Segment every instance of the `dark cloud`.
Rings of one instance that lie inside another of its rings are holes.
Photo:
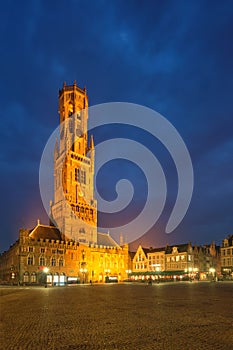
[[[67,2],[33,1],[16,2],[9,1],[1,4],[1,59],[1,126],[0,133],[1,157],[1,199],[2,245],[3,250],[16,239],[19,226],[32,226],[38,217],[46,218],[40,199],[38,183],[38,172],[41,153],[48,137],[58,123],[57,106],[57,93],[64,80],[71,84],[75,78],[80,86],[87,86],[90,104],[115,101],[126,101],[145,105],[158,111],[170,120],[180,133],[189,148],[194,164],[195,184],[193,201],[183,222],[172,235],[163,236],[166,214],[147,236],[148,244],[159,244],[168,240],[176,242],[188,239],[197,241],[220,240],[233,229],[233,217],[231,212],[232,200],[233,109],[232,104],[233,78],[233,8],[232,1],[217,2],[199,1],[148,1],[144,4],[140,1],[103,1],[93,2],[71,1]],[[167,212],[171,209],[174,197],[173,185],[176,185],[174,166],[168,156],[159,150],[160,160],[164,165],[172,194],[167,203]],[[148,139],[141,134],[136,136],[146,143]]]

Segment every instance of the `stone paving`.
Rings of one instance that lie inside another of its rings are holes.
[[[92,350],[117,349],[121,350],[158,349],[177,349],[181,350],[204,349],[233,349],[233,283],[228,282],[212,282],[201,283],[179,282],[181,283],[156,284],[151,286],[142,284],[127,284],[87,285],[56,287],[0,287],[1,301],[1,349],[88,349]]]

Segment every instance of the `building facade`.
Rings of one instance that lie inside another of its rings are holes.
[[[105,282],[109,278],[115,278],[118,282],[123,280],[127,277],[128,259],[128,244],[121,247],[108,235],[104,234],[99,234],[99,244],[90,244],[88,246],[78,242],[70,240],[63,241],[59,230],[52,226],[43,225],[38,222],[34,229],[30,230],[20,229],[19,238],[11,248],[0,257],[0,278],[1,282],[16,284],[41,284],[62,285],[72,283],[86,283],[90,281],[95,282]]]
[[[56,143],[54,151],[54,203],[51,203],[51,216],[54,223],[60,230],[63,240],[70,239],[86,244],[97,244],[97,203],[94,197],[94,168],[95,156],[94,141],[92,135],[89,142],[87,133],[88,111],[88,97],[86,93],[86,89],[80,89],[75,82],[72,86],[63,85],[63,87],[59,92],[60,136]]]
[[[213,242],[212,244],[198,247],[194,246],[190,243],[171,246],[167,245],[165,247],[157,248],[144,248],[140,245],[133,257],[132,266],[132,271],[131,275],[132,279],[169,279],[173,278],[178,279],[194,279],[203,280],[212,278],[221,275],[220,256],[220,249]]]
[[[93,281],[98,282],[113,281],[121,281],[127,277],[128,266],[129,262],[128,245],[119,245],[107,234],[97,232],[97,202],[94,196],[94,171],[95,153],[93,136],[88,140],[87,128],[88,116],[88,98],[85,88],[81,89],[75,83],[69,86],[64,83],[63,87],[59,92],[59,106],[60,122],[59,137],[54,148],[54,202],[51,202],[51,226],[41,225],[40,221],[32,230],[21,229],[19,234],[19,238],[9,249],[0,256],[0,278],[3,283],[38,284],[44,283],[59,284]]]
[[[229,236],[225,238],[222,242],[221,251],[221,265],[222,275],[229,279],[233,279],[233,235],[229,235]]]

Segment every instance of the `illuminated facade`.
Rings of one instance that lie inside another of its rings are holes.
[[[88,117],[88,98],[86,93],[86,89],[79,88],[74,81],[74,84],[70,86],[63,85],[63,87],[59,92],[60,135],[60,139],[57,141],[54,152],[54,203],[51,207],[52,218],[61,232],[63,240],[70,239],[87,244],[97,244],[97,203],[94,197],[94,169],[95,153],[93,137],[88,141],[87,127]]]
[[[223,276],[225,276],[230,279],[233,279],[233,235],[230,235],[224,239],[222,243],[221,252],[221,262],[222,272]]]
[[[150,279],[148,278],[157,279],[186,279],[209,279],[220,275],[221,271],[220,260],[220,252],[219,247],[212,243],[211,244],[197,247],[197,246],[192,247],[191,243],[182,244],[171,246],[166,245],[165,247],[157,248],[150,248],[150,249],[139,246],[133,258],[131,278],[136,279]]]
[[[128,245],[121,247],[108,235],[100,234],[99,239],[99,245],[86,245],[70,240],[63,241],[59,230],[52,226],[43,225],[38,222],[34,229],[30,230],[21,229],[18,240],[10,249],[1,256],[0,273],[0,279],[2,282],[18,284],[41,284],[46,283],[56,285],[60,285],[72,283],[86,283],[92,280],[92,282],[105,282],[106,279],[115,277],[119,281],[125,280],[128,263]]]
[[[31,230],[24,229],[20,230],[19,238],[9,249],[0,256],[0,281],[8,283],[31,284],[47,283],[52,284],[80,283],[90,281],[96,282],[121,281],[127,277],[129,261],[128,244],[119,245],[107,234],[97,232],[97,203],[94,197],[94,169],[95,153],[93,136],[88,140],[87,128],[88,116],[88,98],[85,89],[80,89],[75,82],[69,87],[65,83],[59,93],[60,135],[54,150],[54,203],[51,203],[51,220],[54,225],[50,226],[40,224],[40,222]]]

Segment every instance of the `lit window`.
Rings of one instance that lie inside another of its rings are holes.
[[[36,282],[36,274],[34,271],[31,275],[31,282],[34,283]]]
[[[29,282],[29,276],[28,272],[25,272],[23,276],[23,282]]]

